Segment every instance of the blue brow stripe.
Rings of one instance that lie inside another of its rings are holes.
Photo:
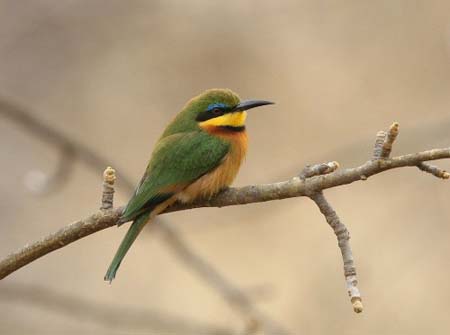
[[[226,108],[227,106],[225,104],[221,103],[212,103],[214,104],[210,104],[207,108],[207,111],[210,111],[215,108]]]

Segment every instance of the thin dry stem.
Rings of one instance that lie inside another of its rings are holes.
[[[381,158],[385,158],[383,159],[389,158],[392,150],[393,144],[397,137],[399,132],[399,124],[398,122],[394,122],[390,127],[385,138],[381,151],[380,159]]]
[[[308,195],[317,205],[337,237],[338,241],[338,245],[341,251],[344,267],[344,272],[348,293],[355,312],[360,314],[363,310],[363,307],[360,293],[357,284],[356,269],[354,265],[353,256],[349,241],[350,239],[350,235],[348,230],[345,225],[341,222],[335,211],[326,199],[322,191],[321,191]],[[331,162],[326,164],[320,164],[305,167],[300,175],[301,179],[327,174],[335,171],[340,165],[336,162]]]
[[[373,155],[372,159],[375,160],[377,160],[381,158],[383,150],[383,147],[386,137],[387,136],[385,131],[380,131],[376,134],[376,138],[374,146]]]
[[[450,174],[446,171],[436,166],[429,164],[421,162],[417,166],[420,170],[425,172],[428,173],[429,173],[438,178],[444,179],[448,179],[450,178]]]
[[[112,167],[107,167],[104,172],[103,175],[103,184],[102,201],[101,210],[106,210],[111,209],[113,208],[114,192],[115,192],[114,188],[114,184],[116,180],[116,176],[115,171]]]
[[[354,264],[353,255],[350,244],[350,235],[348,230],[342,222],[335,211],[326,199],[322,192],[318,192],[309,196],[316,204],[330,226],[333,230],[337,238],[339,247],[341,251],[344,267],[344,274],[348,293],[355,312],[359,313],[363,311],[363,307],[360,292],[357,286],[357,278],[356,269]]]

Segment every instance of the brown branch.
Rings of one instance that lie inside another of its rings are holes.
[[[221,207],[263,202],[288,198],[306,196],[326,189],[349,184],[392,169],[404,167],[414,167],[422,162],[450,158],[450,147],[448,148],[434,149],[384,160],[369,161],[357,167],[339,170],[329,174],[310,178],[302,181],[298,176],[286,181],[271,184],[253,185],[237,188],[230,188],[226,190],[209,200],[200,200],[190,204],[176,204],[167,209],[164,213],[203,207]],[[52,251],[56,250],[84,237],[109,227],[115,226],[124,207],[119,207],[114,209],[95,213],[84,219],[79,220],[9,255],[0,261],[0,280],[25,265],[43,256]]]

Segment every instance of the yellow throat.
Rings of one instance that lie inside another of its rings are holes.
[[[238,112],[228,113],[221,116],[204,121],[199,123],[200,127],[205,128],[213,126],[213,127],[222,126],[240,127],[245,125],[245,121],[247,116],[247,112],[245,111],[236,111]]]

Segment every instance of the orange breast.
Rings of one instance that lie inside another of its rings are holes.
[[[211,172],[203,176],[188,186],[181,192],[177,196],[178,200],[185,202],[190,202],[199,197],[209,198],[224,188],[230,185],[234,180],[245,157],[247,149],[247,135],[245,130],[240,132],[220,131],[211,129],[211,134],[223,138],[231,144],[230,151],[223,159],[221,164]]]

